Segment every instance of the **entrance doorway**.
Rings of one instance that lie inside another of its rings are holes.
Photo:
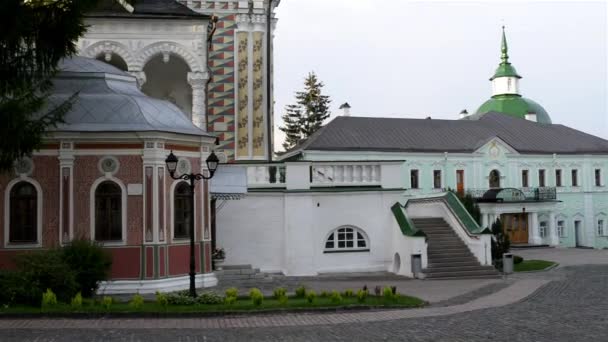
[[[462,196],[464,195],[464,170],[457,170],[456,173],[457,193]]]
[[[528,243],[528,213],[517,213],[515,214],[502,214],[501,219],[503,226],[503,232],[508,235],[511,242],[514,243]]]
[[[583,234],[581,226],[581,221],[577,220],[575,221],[574,222],[575,244],[576,247],[582,246],[583,236]]]

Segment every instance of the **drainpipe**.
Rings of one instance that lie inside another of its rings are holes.
[[[268,10],[267,17],[267,53],[266,64],[267,70],[267,101],[266,105],[267,115],[267,123],[266,127],[267,131],[267,144],[268,162],[272,162],[273,156],[272,139],[273,141],[272,131],[273,133],[272,126],[273,118],[272,105],[273,97],[271,96],[272,86],[271,84],[272,80],[271,57],[272,59],[272,35],[271,31],[272,25],[272,8],[273,0],[269,0]]]

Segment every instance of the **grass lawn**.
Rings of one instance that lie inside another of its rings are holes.
[[[20,306],[0,307],[0,317],[4,314],[64,314],[81,313],[85,314],[128,313],[153,313],[164,314],[242,312],[276,310],[298,310],[330,308],[367,308],[371,307],[404,308],[421,307],[425,305],[424,301],[418,298],[402,295],[392,299],[388,299],[369,295],[363,303],[359,303],[356,297],[344,297],[341,303],[332,302],[329,297],[317,297],[312,304],[304,298],[289,297],[287,303],[283,304],[273,298],[265,298],[261,306],[254,306],[251,299],[242,297],[232,304],[205,304],[183,305],[170,305],[163,307],[155,302],[145,302],[142,308],[136,309],[132,307],[127,303],[113,303],[108,311],[98,302],[88,300],[84,302],[81,308],[74,308],[66,304],[59,304],[53,307],[42,309],[38,307],[26,306]]]
[[[545,269],[556,264],[555,262],[543,260],[524,260],[523,262],[514,265],[514,272],[533,271],[543,270]]]

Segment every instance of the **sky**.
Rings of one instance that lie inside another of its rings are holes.
[[[554,124],[562,124],[608,140],[608,24],[608,1],[477,1],[473,2],[385,0],[282,0],[276,11],[278,20],[274,39],[275,59],[275,127],[282,124],[281,117],[287,104],[294,103],[294,93],[302,89],[304,77],[313,70],[325,84],[324,93],[332,98],[330,119],[343,113],[338,108],[343,102],[349,102],[352,116],[457,119],[461,110],[466,109],[472,114],[491,94],[490,78],[499,64],[501,27],[505,24],[511,63],[521,76],[520,91],[522,95],[539,103],[547,110]],[[275,150],[282,150],[283,133],[275,128]]]

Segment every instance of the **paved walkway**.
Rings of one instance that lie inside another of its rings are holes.
[[[72,320],[66,319],[0,320],[0,340],[5,341],[248,341],[320,341],[337,340],[360,341],[384,340],[393,341],[606,341],[608,334],[608,265],[588,265],[557,268],[548,272],[520,274],[511,276],[504,281],[507,285],[494,294],[479,297],[465,303],[441,307],[435,306],[420,309],[306,314],[265,315],[234,317],[171,319],[94,319]],[[561,250],[568,254],[570,263],[586,263],[607,264],[605,260],[589,260],[593,256],[604,258],[604,254],[586,250]],[[525,257],[556,260],[560,250],[525,251]],[[429,285],[443,281],[423,281]]]

